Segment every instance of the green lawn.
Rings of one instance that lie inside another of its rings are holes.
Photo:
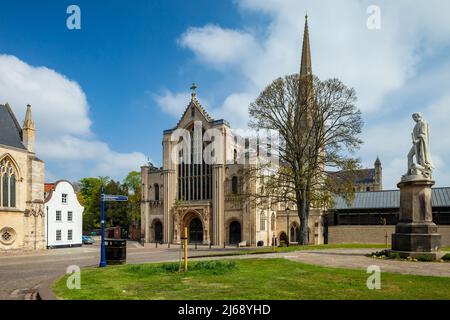
[[[190,299],[197,300],[220,299],[241,299],[245,300],[264,299],[431,299],[450,299],[450,278],[402,275],[390,273],[381,273],[381,290],[370,290],[365,286],[368,275],[364,270],[349,270],[309,265],[282,259],[244,259],[209,262],[193,262],[188,273],[177,273],[178,263],[113,266],[105,268],[83,269],[81,273],[81,290],[67,290],[66,285],[66,276],[53,283],[53,289],[58,298],[69,299]]]

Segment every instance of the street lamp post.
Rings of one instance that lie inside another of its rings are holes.
[[[287,232],[286,236],[287,240],[287,246],[289,246],[290,242],[290,228],[289,221],[290,211],[289,206],[286,211],[286,216],[287,214],[286,218],[287,224]]]

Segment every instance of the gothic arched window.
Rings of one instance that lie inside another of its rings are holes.
[[[264,212],[261,212],[260,217],[260,231],[265,231],[266,218]]]
[[[232,179],[232,192],[233,194],[237,194],[238,192],[238,178],[237,176],[233,176]]]
[[[17,176],[11,162],[8,158],[4,158],[0,163],[0,190],[1,188],[0,197],[0,206],[5,207],[16,207],[16,186]]]
[[[158,184],[154,184],[155,196],[155,201],[159,201],[160,199],[159,185]]]
[[[275,229],[275,213],[272,213],[271,218],[271,231],[274,231]]]

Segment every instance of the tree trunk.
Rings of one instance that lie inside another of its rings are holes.
[[[302,189],[300,198],[298,198],[297,203],[297,209],[300,221],[300,244],[303,245],[309,245],[308,224],[309,212],[308,203],[306,200],[306,191]]]

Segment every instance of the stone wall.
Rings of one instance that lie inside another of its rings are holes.
[[[0,160],[6,158],[10,160],[15,171],[16,181],[16,206],[13,208],[0,208],[0,230],[7,230],[12,236],[11,241],[0,240],[0,251],[25,250],[36,250],[45,249],[45,215],[43,206],[44,196],[44,176],[45,170],[44,163],[36,158],[34,154],[24,150],[11,147],[0,146]]]
[[[388,244],[391,244],[391,236],[395,231],[395,226],[332,226],[328,228],[328,244],[347,243],[368,243],[381,244],[385,243],[385,234],[388,233]],[[438,226],[438,231],[442,237],[442,246],[450,246],[450,226]]]

